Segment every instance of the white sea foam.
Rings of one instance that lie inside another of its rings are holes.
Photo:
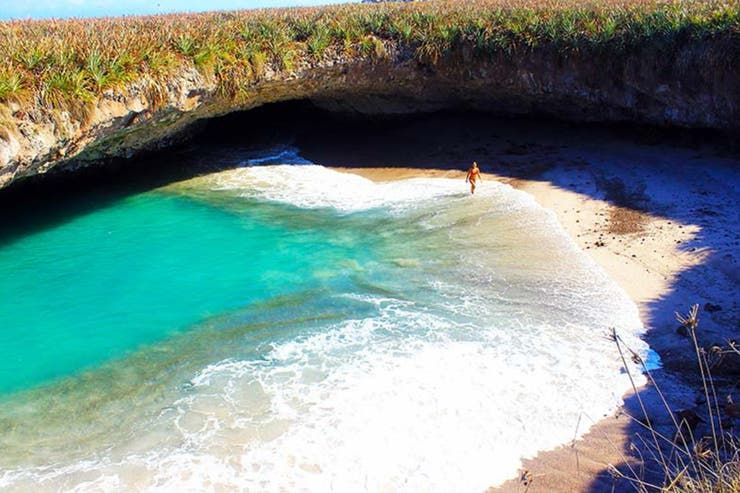
[[[473,199],[458,180],[416,179],[380,184],[352,175],[309,165],[242,168],[207,177],[204,183],[214,189],[305,208],[333,208],[344,213],[380,208],[400,214],[412,210],[433,229],[453,237],[462,254],[460,276],[428,279],[434,301],[359,293],[336,294],[375,306],[374,315],[321,325],[303,335],[271,343],[259,358],[217,361],[191,376],[191,385],[151,423],[147,437],[138,437],[103,452],[99,458],[65,464],[0,472],[0,487],[15,489],[94,491],[127,490],[160,491],[422,491],[482,491],[515,475],[522,459],[565,443],[588,429],[589,424],[614,411],[629,383],[611,342],[605,337],[608,327],[615,326],[630,345],[644,353],[648,348],[637,338],[642,330],[634,303],[563,233],[552,215],[538,207],[529,196],[504,185],[485,182]],[[502,249],[501,254],[477,255],[488,244]],[[510,252],[507,241],[494,233],[520,240]],[[530,228],[531,242],[520,242],[525,228]],[[509,216],[510,223],[499,225],[501,214]]]
[[[339,172],[317,165],[277,165],[239,168],[218,173],[207,177],[214,189],[238,191],[242,196],[290,204],[303,208],[332,208],[345,212],[351,212],[383,207],[394,209],[398,209],[443,197],[466,197],[467,193],[458,180],[417,178],[383,183],[377,183],[357,175]],[[504,185],[491,183],[493,189]]]
[[[54,486],[50,478],[79,479],[93,472],[92,480],[77,483],[76,491],[130,489],[140,481],[146,491],[204,491],[217,486],[258,491],[480,491],[515,474],[521,459],[570,440],[580,419],[587,424],[613,409],[627,383],[614,358],[604,357],[606,344],[587,336],[585,341],[563,341],[547,327],[533,330],[526,345],[493,329],[469,341],[457,339],[455,326],[449,320],[391,306],[378,317],[344,322],[319,334],[276,345],[261,361],[225,361],[207,367],[193,377],[194,391],[176,403],[175,428],[180,435],[179,445],[123,457],[119,462],[86,462],[53,471],[35,471],[41,486]],[[409,337],[390,337],[388,333],[407,332]]]

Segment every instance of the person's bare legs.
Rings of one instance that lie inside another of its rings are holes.
[[[471,180],[470,182],[471,188],[471,194],[474,194],[476,186],[476,182],[475,180]]]

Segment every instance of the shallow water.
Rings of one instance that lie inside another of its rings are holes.
[[[381,184],[313,165],[283,166],[265,163],[211,174],[130,197],[0,247],[0,307],[4,329],[0,335],[0,487],[13,491],[190,491],[247,489],[251,491],[479,491],[515,475],[520,459],[566,442],[616,406],[628,385],[607,329],[615,326],[634,348],[646,352],[635,305],[564,233],[551,213],[539,207],[527,194],[487,181],[472,198],[461,182],[443,179],[413,179]]]

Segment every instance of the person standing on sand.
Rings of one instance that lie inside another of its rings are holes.
[[[477,183],[477,181],[481,179],[481,174],[477,162],[473,162],[472,166],[469,169],[466,176],[466,183],[470,182],[471,188],[471,194],[474,194]]]

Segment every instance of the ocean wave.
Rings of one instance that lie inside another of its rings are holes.
[[[237,192],[244,197],[289,204],[301,208],[331,208],[344,212],[353,212],[379,208],[395,211],[401,210],[444,197],[463,198],[469,195],[459,180],[435,178],[418,178],[382,183],[377,183],[357,175],[335,171],[318,165],[295,166],[291,165],[271,165],[237,168],[198,178],[213,190]],[[491,182],[489,191],[481,194],[492,194],[506,185]]]

